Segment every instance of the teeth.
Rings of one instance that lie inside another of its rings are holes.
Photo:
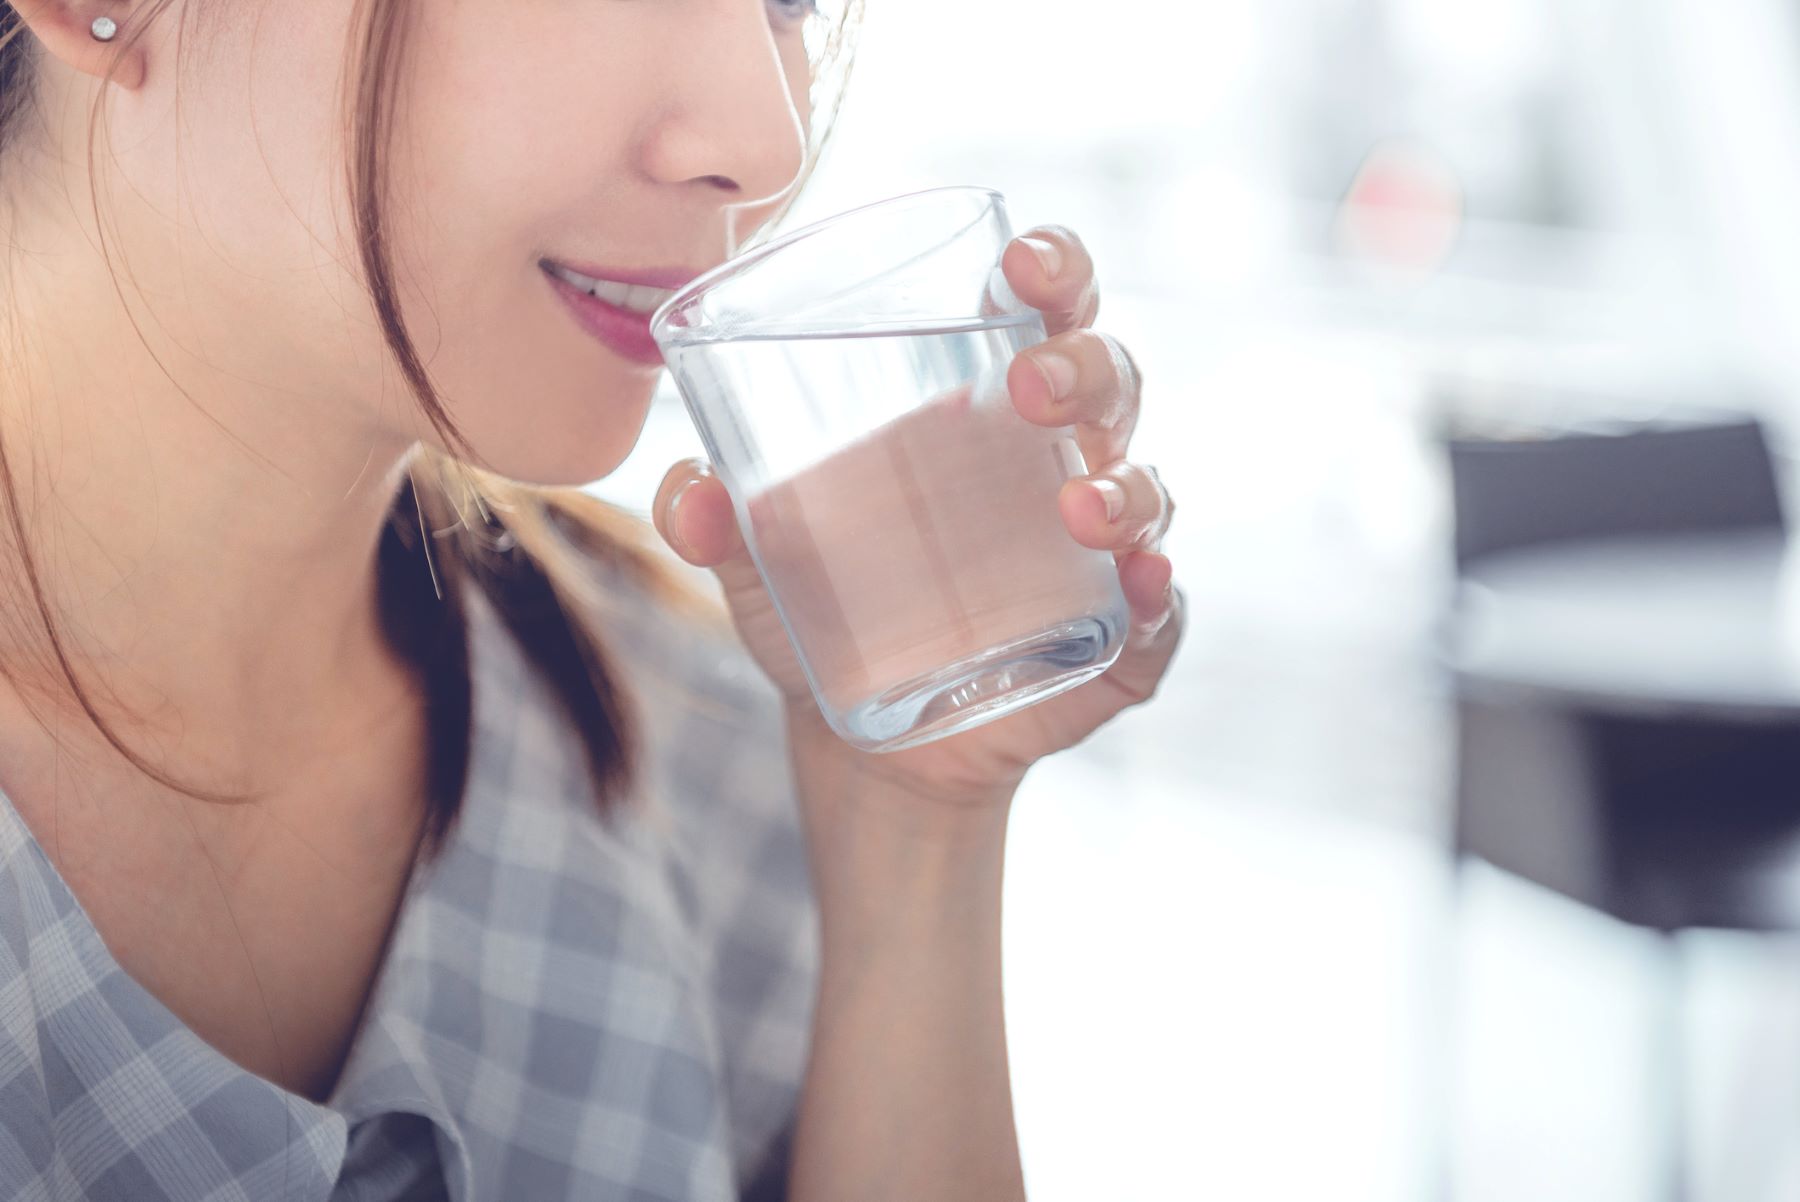
[[[612,281],[595,279],[581,275],[559,265],[550,265],[553,274],[597,298],[630,311],[648,315],[675,293],[675,289],[658,288],[644,285],[628,285]]]

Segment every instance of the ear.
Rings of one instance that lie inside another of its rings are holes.
[[[113,69],[112,83],[133,91],[142,85],[146,69],[146,51],[140,46],[125,46],[133,31],[129,26],[133,6],[112,0],[14,0],[13,6],[27,28],[48,54],[73,70],[104,80],[109,69]],[[113,40],[104,42],[93,36],[92,23],[100,16],[110,17],[118,27]]]

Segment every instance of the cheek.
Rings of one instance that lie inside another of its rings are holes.
[[[182,279],[185,299],[179,308],[147,299],[159,319],[190,323],[189,334],[208,363],[248,379],[269,382],[329,406],[360,407],[359,398],[377,393],[378,366],[368,303],[354,268],[354,245],[341,171],[341,119],[336,100],[350,0],[311,0],[305,5],[259,7],[243,20],[218,28],[205,56],[182,72],[177,99],[174,82],[158,80],[169,92],[143,98],[162,115],[151,120],[145,137],[115,137],[121,177],[109,182],[107,207],[129,217],[130,229],[116,256],[122,279],[128,266],[143,278]]]
[[[648,66],[599,54],[546,56],[543,47],[569,44],[553,6],[428,6],[415,32],[415,73],[395,141],[414,150],[393,159],[394,233],[403,311],[447,412],[495,471],[544,485],[587,483],[607,475],[630,450],[642,428],[659,374],[621,360],[577,327],[536,263],[549,252],[629,260],[644,254],[622,214],[645,209],[643,186],[630,161],[632,129],[652,94]],[[578,40],[596,46],[635,44],[620,7],[605,32],[589,30]],[[429,426],[409,425],[405,433],[439,445]]]
[[[607,475],[623,460],[639,437],[660,373],[624,362],[579,328],[528,252],[516,253],[492,231],[470,230],[467,242],[445,239],[440,258],[421,277],[431,302],[407,305],[413,336],[447,413],[491,468],[509,478],[547,485],[583,485]],[[400,432],[441,447],[440,439],[410,404]]]
[[[405,191],[428,218],[420,235],[434,265],[458,261],[454,246],[479,247],[515,240],[506,251],[524,261],[547,240],[604,249],[604,240],[619,236],[606,222],[630,183],[632,133],[654,101],[655,71],[644,54],[577,52],[572,48],[644,45],[649,12],[571,28],[568,6],[552,4],[428,5],[421,8],[403,126],[416,153],[409,157]]]
[[[610,474],[629,455],[643,429],[654,394],[656,375],[645,373],[626,378],[536,364],[508,380],[496,354],[485,354],[471,362],[447,362],[432,369],[448,412],[489,468],[508,478],[545,486],[582,486]],[[430,445],[444,447],[433,431],[419,430],[412,434]],[[565,349],[558,363],[571,359]]]

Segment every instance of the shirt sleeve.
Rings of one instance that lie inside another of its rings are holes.
[[[22,838],[8,812],[0,812],[0,1181],[45,1185],[41,1175],[49,1171],[54,1145],[42,1083],[45,1070],[38,1045],[35,995],[28,977],[30,926],[22,893],[27,866]]]

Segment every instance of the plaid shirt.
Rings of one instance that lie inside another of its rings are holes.
[[[611,1199],[770,1202],[781,1197],[817,978],[817,920],[775,691],[738,644],[682,624],[615,586],[605,631],[643,720],[643,778],[625,822],[601,824],[577,734],[485,598],[468,590],[475,732],[468,795],[439,860],[415,866],[364,1018],[333,1097],[319,1105],[243,1069],[201,1039],[121,969],[10,801],[0,794],[0,1199],[204,1202]]]

